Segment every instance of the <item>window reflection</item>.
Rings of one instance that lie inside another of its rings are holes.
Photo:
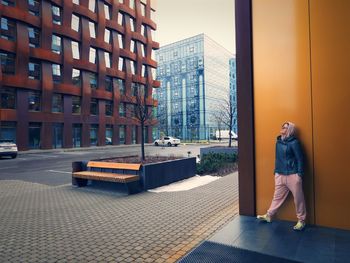
[[[12,88],[1,88],[0,91],[0,108],[3,109],[15,109],[16,107],[16,90]]]
[[[41,110],[41,93],[36,91],[31,91],[29,92],[28,93],[28,110],[31,111],[36,111],[36,112]]]

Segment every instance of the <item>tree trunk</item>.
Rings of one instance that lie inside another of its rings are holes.
[[[145,156],[144,141],[144,124],[142,121],[141,126],[141,151],[142,159],[143,161],[145,160]]]

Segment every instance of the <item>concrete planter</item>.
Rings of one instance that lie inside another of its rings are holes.
[[[162,186],[194,176],[196,172],[196,159],[197,158],[193,157],[175,160],[171,160],[157,163],[147,164],[142,165],[141,172],[141,183],[143,190],[146,190]]]
[[[139,185],[139,189],[142,191],[162,186],[194,176],[196,172],[196,157],[189,157],[191,158],[186,158],[171,160],[155,163],[146,164],[142,164],[140,170],[138,171],[121,170],[112,168],[104,169],[94,168],[94,171],[104,172],[111,173],[134,174],[138,174],[140,176]],[[87,171],[87,161],[81,161],[79,162],[73,162],[72,164],[73,172],[83,171]],[[103,161],[107,159],[99,159],[98,161]],[[73,185],[75,185],[74,180],[73,181]]]
[[[203,155],[211,153],[216,153],[233,154],[237,154],[238,152],[238,148],[237,146],[229,147],[224,147],[220,146],[218,147],[212,147],[200,148],[200,157],[202,158]]]

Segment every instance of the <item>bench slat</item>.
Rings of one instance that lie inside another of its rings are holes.
[[[74,172],[71,176],[78,178],[96,180],[105,181],[116,182],[125,183],[129,182],[138,181],[140,176],[136,175],[120,174],[91,171],[81,171],[79,172]]]
[[[141,164],[122,163],[107,162],[89,161],[87,165],[87,167],[102,168],[122,169],[132,170],[136,170],[136,171],[140,170]]]

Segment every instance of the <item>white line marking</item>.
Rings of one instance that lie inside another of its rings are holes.
[[[61,171],[53,170],[47,170],[45,171],[56,173],[60,173],[71,174],[72,172]]]
[[[54,158],[58,157],[59,156],[52,155],[48,155],[34,154],[30,154],[30,156],[39,157]]]
[[[9,167],[1,167],[0,169],[6,169],[15,168],[19,168],[16,166],[11,166]]]

